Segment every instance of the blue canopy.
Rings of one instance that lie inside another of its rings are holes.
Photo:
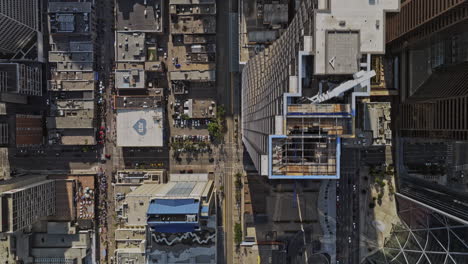
[[[147,215],[166,215],[187,214],[198,214],[199,210],[200,202],[194,199],[155,199],[151,201],[151,202],[148,208]]]

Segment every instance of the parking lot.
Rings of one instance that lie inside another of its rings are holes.
[[[216,89],[213,83],[209,82],[191,82],[189,83],[181,82],[171,84],[170,92],[168,96],[168,125],[170,133],[170,156],[170,168],[171,172],[184,173],[197,173],[210,172],[214,171],[215,156],[217,157],[218,150],[216,146],[212,144],[213,140],[209,135],[207,128],[212,119],[215,108],[214,101],[216,97]]]

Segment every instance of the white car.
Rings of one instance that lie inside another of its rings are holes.
[[[348,239],[348,243],[351,243],[351,237],[349,235]]]

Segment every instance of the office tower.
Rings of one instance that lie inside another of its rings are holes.
[[[31,226],[36,221],[43,217],[50,216],[55,213],[55,180],[45,180],[24,186],[17,186],[9,190],[0,193],[1,205],[2,210],[0,215],[1,223],[1,227],[0,232],[6,232],[11,233],[20,231]]]
[[[398,107],[396,137],[397,166],[399,178],[399,191],[396,195],[410,200],[462,223],[468,224],[468,213],[467,199],[468,183],[465,178],[468,171],[467,147],[468,146],[468,33],[466,29],[468,22],[468,0],[449,1],[445,0],[433,1],[421,1],[409,0],[402,3],[401,13],[388,15],[387,23],[387,50],[395,59],[395,70],[400,90],[400,103]]]
[[[294,17],[286,31],[270,46],[247,62],[242,73],[242,120],[243,142],[258,172],[273,179],[335,179],[339,178],[339,167],[341,138],[353,136],[355,111],[357,97],[370,95],[370,79],[375,75],[375,71],[370,67],[373,54],[381,54],[385,52],[384,24],[386,11],[398,11],[400,1],[387,1],[378,5],[369,3],[364,6],[351,1],[338,5],[331,5],[326,1],[302,1]]]
[[[40,4],[38,0],[0,0],[0,36],[9,36],[0,38],[0,53],[4,53],[15,54],[30,45],[35,36],[37,36],[40,30]]]
[[[378,264],[382,263],[391,264],[404,263],[411,264],[434,263],[468,263],[468,247],[466,243],[466,239],[468,235],[468,225],[464,225],[441,213],[427,208],[418,204],[401,197],[397,197],[400,218],[401,222],[392,226],[391,235],[385,239],[385,245],[365,259],[362,263],[369,264]]]
[[[35,96],[42,96],[42,73],[41,68],[34,65],[30,65],[19,63],[0,63],[0,92],[5,93],[17,94]]]

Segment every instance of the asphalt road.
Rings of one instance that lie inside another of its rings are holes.
[[[10,168],[20,168],[26,170],[48,170],[52,171],[79,170],[87,170],[98,164],[97,154],[96,150],[89,149],[87,152],[83,152],[84,148],[70,147],[55,148],[47,147],[46,148],[34,149],[10,149],[9,153],[10,159]]]
[[[232,39],[229,22],[229,13],[237,8],[237,1],[233,0],[226,1],[220,0],[217,3],[217,27],[216,44],[217,48],[216,65],[216,85],[218,92],[218,104],[224,104],[226,111],[226,119],[227,133],[225,137],[224,145],[219,153],[220,163],[220,167],[224,169],[217,174],[219,178],[215,182],[221,182],[224,187],[223,212],[224,236],[224,245],[225,251],[224,258],[218,258],[218,263],[233,263],[234,259],[234,241],[233,214],[235,207],[234,202],[234,174],[237,172],[235,168],[235,152],[239,150],[234,141],[234,120],[239,111],[238,108],[239,104],[235,102],[239,87],[235,85],[234,79],[235,75],[229,72],[229,66],[232,59],[231,42],[237,40]]]
[[[137,164],[141,168],[151,168],[156,169],[156,167],[151,167],[151,164],[163,164],[163,167],[159,167],[168,169],[169,163],[169,155],[168,157],[169,149],[166,147],[162,148],[129,148],[123,149],[122,153],[122,157],[124,162],[125,168],[135,168]]]
[[[341,165],[341,175],[337,187],[337,256],[338,263],[359,263],[359,179],[360,153],[360,149],[356,148],[342,148]]]
[[[104,107],[100,113],[99,125],[107,128],[109,132],[107,133],[104,147],[100,149],[99,158],[105,153],[114,156],[115,150],[115,145],[114,116],[111,101],[113,85],[112,71],[114,54],[114,33],[113,29],[114,21],[114,0],[97,1],[96,15],[98,20],[97,27],[97,43],[98,52],[97,63],[99,74],[99,79],[105,87],[105,92],[103,95],[105,102]],[[112,257],[115,249],[114,238],[115,225],[114,222],[114,214],[113,191],[111,183],[113,180],[113,172],[119,164],[113,164],[114,157],[101,165],[106,178],[107,188],[106,192],[98,192],[99,196],[98,204],[106,205],[97,209],[96,229],[100,227],[107,232],[100,232],[96,230],[97,238],[97,247],[96,251],[97,258],[95,261],[100,260],[101,263],[109,263],[109,258]],[[102,216],[107,216],[106,221],[101,222]],[[105,248],[107,252],[105,256],[101,254]],[[108,243],[105,245],[103,241]]]

